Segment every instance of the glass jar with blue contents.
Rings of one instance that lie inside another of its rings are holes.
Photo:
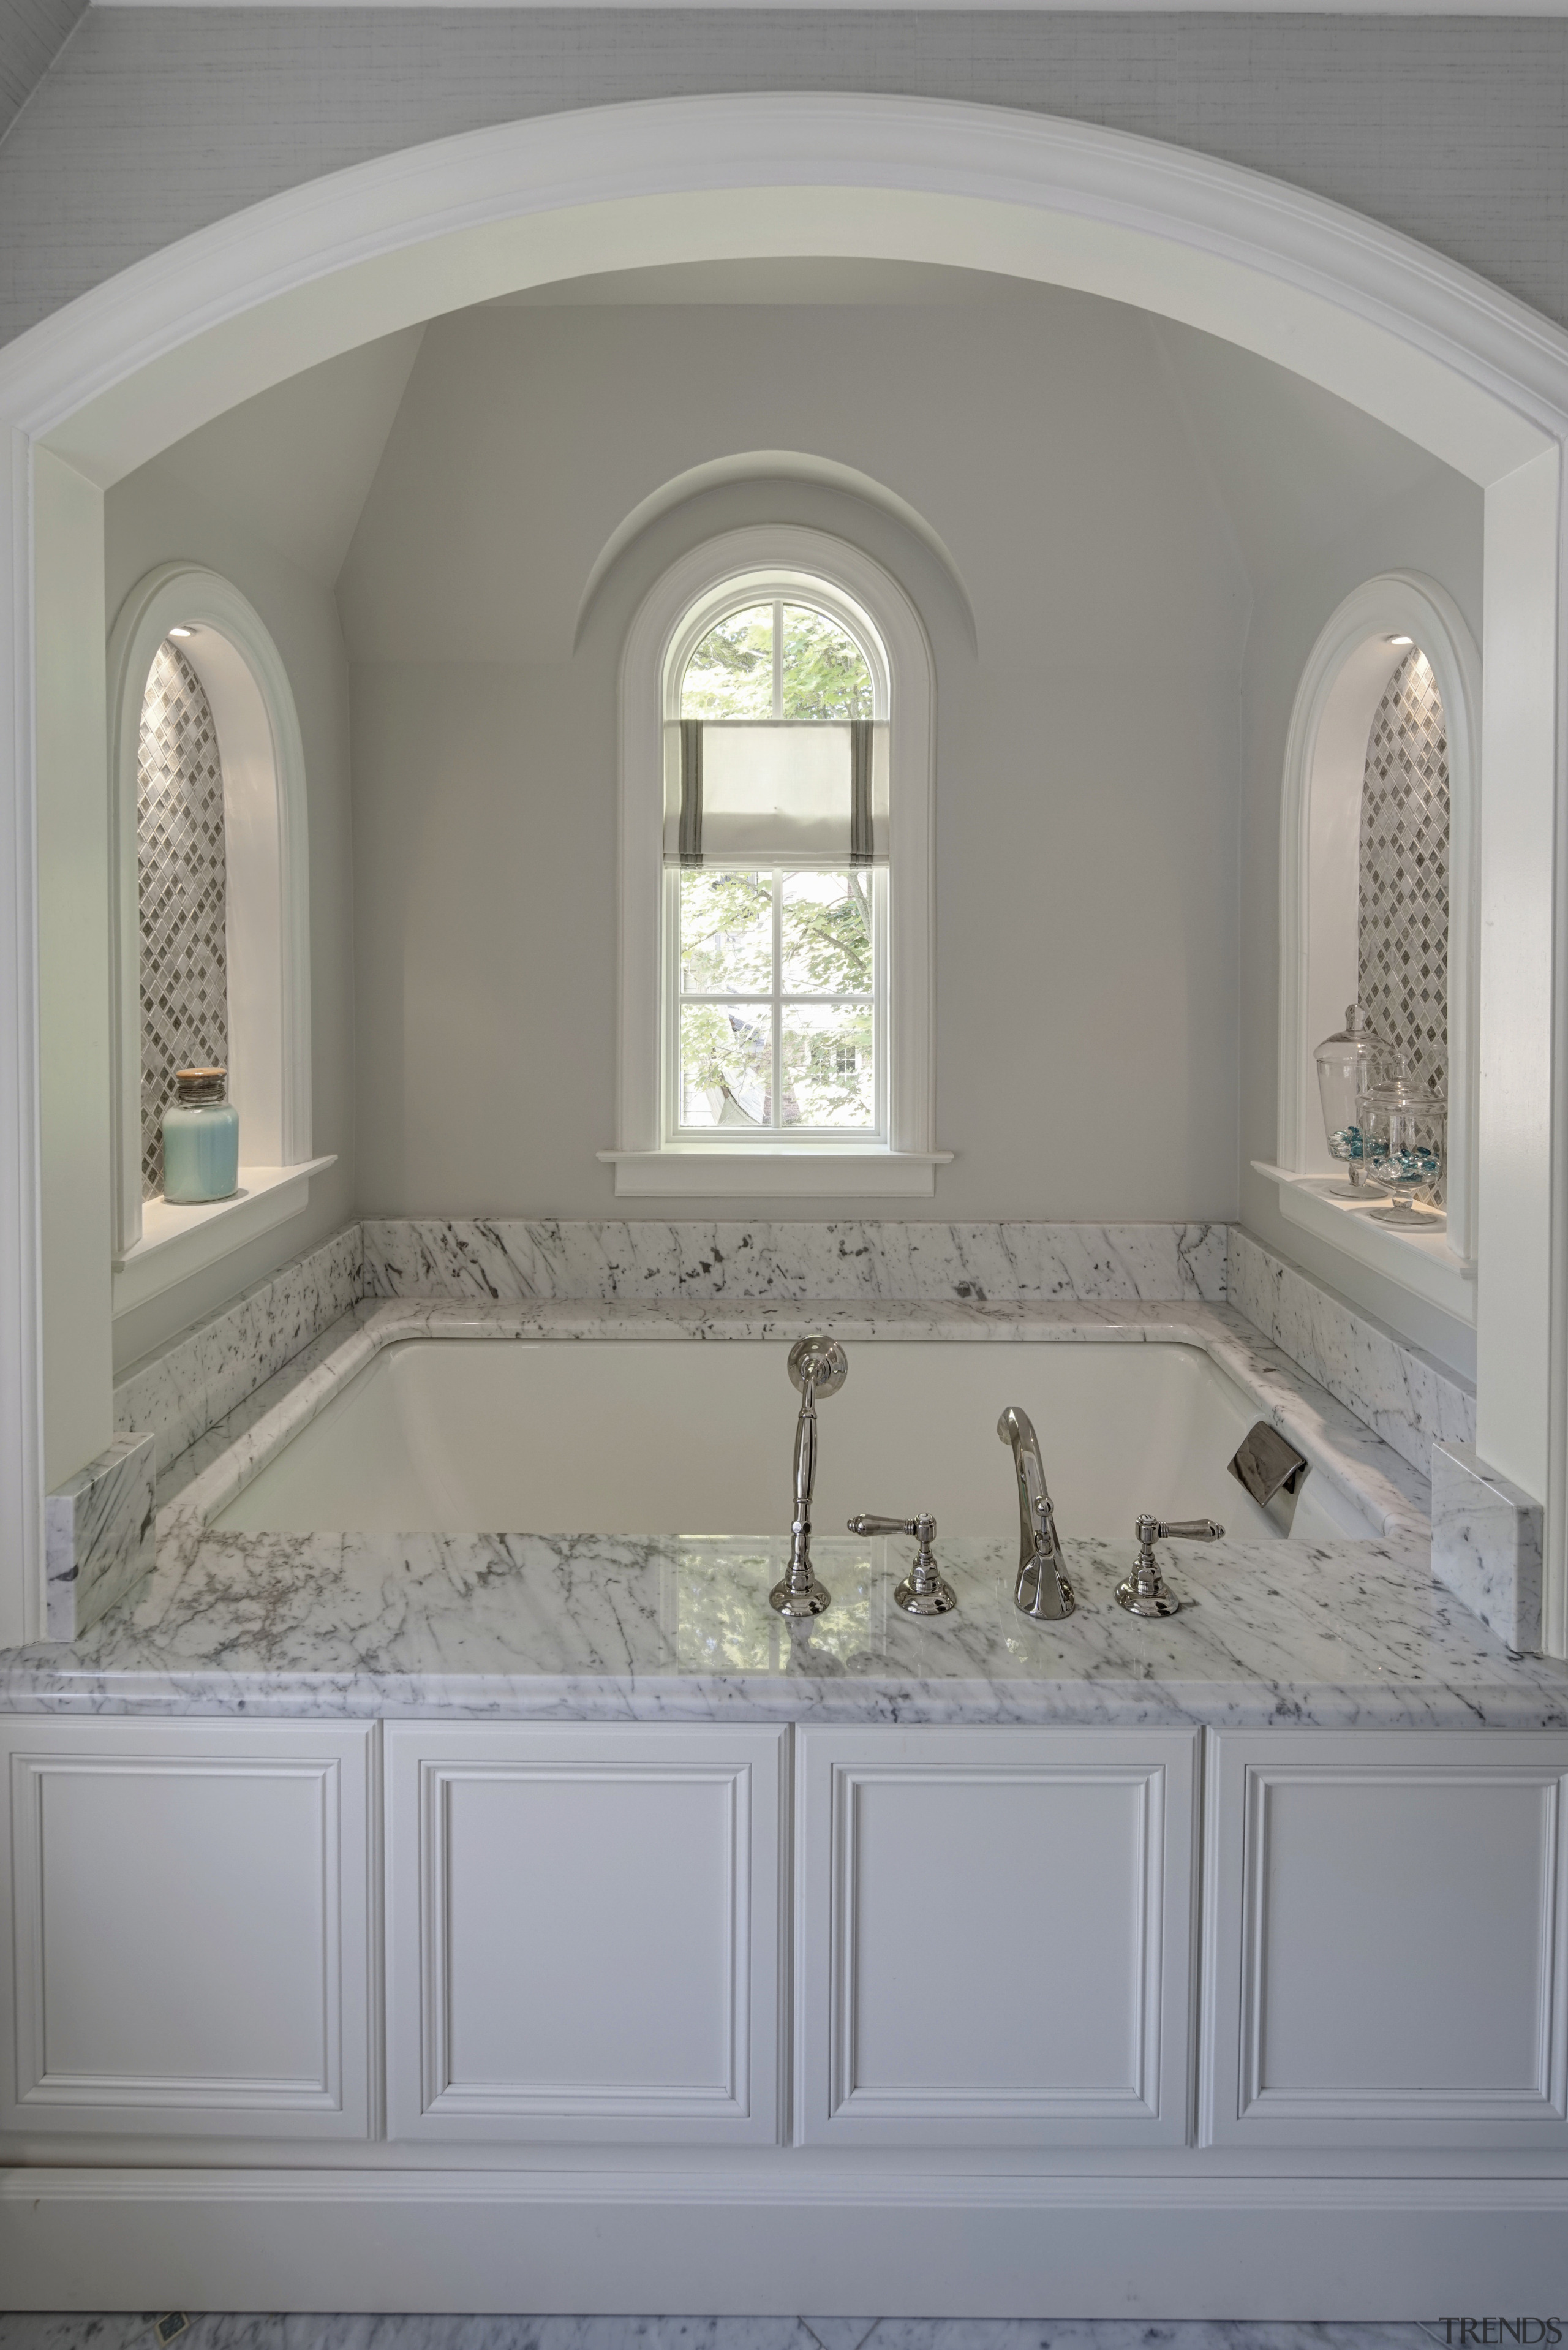
[[[186,1068],[176,1073],[177,1097],[165,1107],[162,1119],[165,1201],[175,1204],[190,1204],[227,1199],[238,1190],[239,1120],[237,1109],[226,1100],[226,1068]]]
[[[1446,1222],[1443,1208],[1446,1165],[1446,1104],[1440,1097],[1426,1094],[1401,1062],[1387,1083],[1360,1096],[1357,1111],[1369,1177],[1389,1194],[1388,1205],[1372,1211],[1375,1220],[1411,1230],[1442,1230]]]

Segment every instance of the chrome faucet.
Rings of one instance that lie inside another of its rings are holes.
[[[1035,1620],[1061,1620],[1075,1612],[1075,1597],[1056,1530],[1035,1430],[1027,1414],[1017,1407],[1005,1408],[997,1423],[998,1439],[1012,1446],[1017,1481],[1021,1526],[1020,1562],[1014,1595],[1015,1607]]]
[[[824,1612],[831,1603],[831,1595],[815,1576],[810,1558],[811,1513],[816,1462],[816,1399],[838,1393],[847,1377],[847,1364],[844,1347],[824,1336],[814,1335],[795,1342],[788,1357],[789,1377],[801,1396],[794,1454],[794,1509],[791,1557],[785,1575],[770,1592],[770,1607],[787,1617],[810,1617]]]

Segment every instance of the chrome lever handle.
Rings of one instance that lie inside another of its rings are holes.
[[[948,1613],[958,1605],[956,1595],[940,1575],[932,1546],[937,1524],[933,1514],[925,1512],[908,1520],[862,1513],[849,1518],[846,1530],[857,1535],[904,1534],[915,1538],[919,1546],[909,1575],[894,1588],[894,1602],[906,1612],[920,1617]]]
[[[1179,1612],[1181,1602],[1164,1581],[1159,1563],[1153,1548],[1154,1542],[1170,1538],[1198,1541],[1215,1541],[1222,1538],[1226,1529],[1212,1518],[1184,1522],[1162,1522],[1149,1513],[1140,1513],[1134,1527],[1139,1544],[1138,1555],[1132,1571],[1117,1586],[1115,1596],[1118,1604],[1130,1613],[1142,1617],[1165,1617]]]

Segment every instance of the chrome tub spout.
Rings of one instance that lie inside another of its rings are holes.
[[[1020,1561],[1014,1596],[1015,1607],[1036,1621],[1058,1621],[1073,1614],[1076,1602],[1057,1533],[1035,1430],[1027,1414],[1015,1406],[1002,1411],[996,1429],[1000,1440],[1012,1446],[1017,1482],[1021,1531]]]

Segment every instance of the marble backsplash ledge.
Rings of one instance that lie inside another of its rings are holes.
[[[148,1433],[118,1436],[102,1454],[45,1500],[46,1637],[53,1642],[78,1638],[151,1573],[155,1561],[155,1437]]]
[[[1543,1513],[1540,1504],[1479,1458],[1473,1446],[1437,1443],[1431,1454],[1432,1570],[1435,1579],[1456,1596],[1512,1649],[1524,1654],[1538,1651],[1541,1643],[1543,1570]]]
[[[440,1297],[512,1302],[554,1298],[590,1300],[824,1300],[1222,1302],[1226,1293],[1226,1227],[1222,1224],[915,1223],[903,1222],[554,1222],[368,1218],[363,1223],[365,1295],[373,1297]]]
[[[359,1225],[348,1225],[132,1367],[114,1388],[115,1423],[118,1431],[152,1432],[156,1436],[160,1472],[359,1301],[363,1289],[363,1254]]]
[[[1430,1357],[1337,1296],[1234,1226],[1230,1234],[1228,1302],[1294,1362],[1369,1426],[1412,1466],[1427,1476],[1434,1442],[1473,1446],[1476,1424],[1474,1389]]]

